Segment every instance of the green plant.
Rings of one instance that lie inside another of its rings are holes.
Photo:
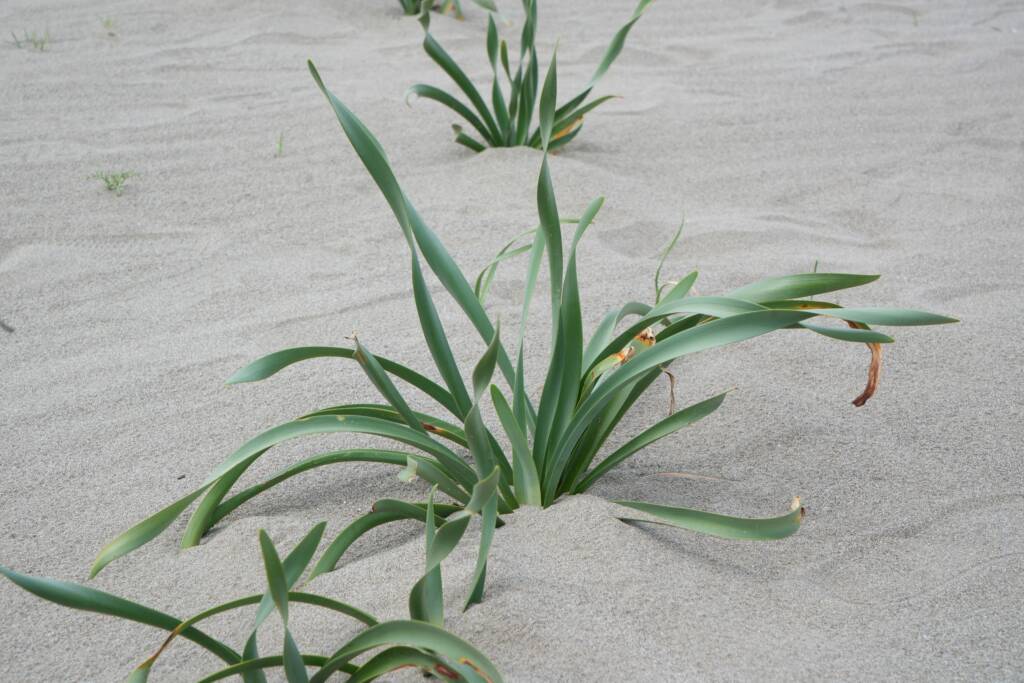
[[[811,273],[766,279],[721,296],[693,296],[694,272],[673,284],[660,282],[661,265],[655,275],[655,305],[632,302],[611,309],[585,344],[576,267],[578,245],[603,204],[596,198],[576,220],[560,218],[545,151],[537,187],[539,227],[532,231],[522,316],[514,339],[515,363],[502,342],[498,325],[490,319],[477,292],[404,194],[380,145],[363,123],[325,86],[311,63],[312,75],[333,108],[346,136],[392,209],[409,247],[413,291],[424,339],[444,386],[408,367],[374,354],[357,338],[353,347],[302,347],[271,353],[236,372],[228,383],[262,380],[303,359],[334,357],[355,360],[384,399],[382,404],[349,404],[326,408],[258,434],[217,467],[198,488],[118,536],[99,553],[92,574],[163,532],[192,503],[202,498],[186,526],[182,547],[197,545],[206,531],[244,503],[281,482],[317,467],[356,461],[383,463],[402,468],[402,479],[419,476],[452,499],[442,507],[446,521],[436,534],[448,549],[460,541],[471,516],[481,517],[478,563],[466,607],[482,598],[488,551],[500,517],[522,505],[549,506],[563,496],[583,492],[608,471],[648,445],[714,412],[725,398],[724,392],[672,413],[598,460],[601,449],[626,413],[675,359],[783,329],[813,332],[835,340],[869,344],[873,358],[868,390],[856,401],[861,404],[873,393],[881,344],[893,341],[868,325],[919,325],[955,322],[950,318],[911,310],[851,308],[804,298],[862,285],[877,279],[874,275]],[[664,523],[728,538],[770,539],[786,537],[798,530],[803,512],[796,499],[788,512],[772,518],[750,519],[632,501],[616,501]],[[266,480],[229,495],[244,472],[278,443],[299,437],[341,432],[375,435],[410,446],[415,452],[365,448],[329,452],[299,460]],[[535,403],[527,392],[524,338],[532,297],[545,254],[550,275],[552,349],[539,402]],[[453,355],[424,274],[423,261],[462,309],[487,346],[466,385]],[[348,547],[372,528],[406,518],[429,522],[424,505],[385,501],[341,531],[317,562],[311,576],[333,570]],[[548,149],[556,116],[557,73],[551,64],[540,99],[541,147]],[[454,421],[412,410],[395,383],[395,379],[419,389],[453,417]],[[505,450],[483,419],[481,406],[489,398],[510,448]],[[506,248],[477,280],[482,284],[516,248]],[[576,224],[565,258],[562,224]],[[819,325],[815,318],[832,318],[849,327]],[[468,462],[443,442],[468,450]],[[625,318],[636,319],[616,333]]]
[[[41,35],[34,31],[30,32],[24,30],[20,39],[14,32],[11,33],[14,45],[19,49],[29,47],[37,51],[42,52],[46,51],[51,39],[48,29]]]
[[[276,148],[275,157],[279,158],[283,156],[284,152],[284,135],[283,130],[279,135],[277,142]]]
[[[445,681],[462,681],[468,683],[500,683],[502,679],[493,664],[472,646],[443,629],[443,610],[438,625],[416,620],[377,621],[374,617],[350,605],[315,594],[295,590],[319,546],[325,526],[323,522],[312,529],[282,561],[269,536],[261,529],[259,539],[268,586],[267,591],[222,603],[184,620],[119,597],[74,583],[25,575],[0,565],[0,574],[25,590],[45,600],[71,608],[104,614],[169,631],[169,635],[154,653],[132,672],[128,683],[144,683],[158,659],[179,636],[191,641],[222,660],[227,666],[201,679],[205,683],[240,675],[245,683],[266,683],[265,670],[283,667],[288,683],[321,683],[338,671],[348,674],[349,683],[372,681],[399,668],[414,666]],[[350,617],[366,627],[330,655],[302,654],[288,626],[288,614],[297,605],[316,607]],[[196,627],[202,621],[224,613],[256,605],[253,627],[241,653]],[[258,629],[276,609],[282,622],[284,647],[281,656],[260,656],[257,643]],[[431,575],[437,579],[424,590],[417,585],[409,604],[440,604],[440,566]],[[375,649],[380,651],[360,665],[352,660]],[[422,511],[432,526],[435,516],[431,504]],[[315,674],[309,678],[307,667],[314,667]]]
[[[118,28],[116,20],[110,17],[101,19],[101,25],[106,32],[108,37],[116,38],[118,33]]]
[[[436,0],[398,0],[405,14],[410,16],[433,10],[444,14],[453,13],[456,18],[463,19],[463,13],[460,0],[442,0],[439,2]],[[498,11],[496,6],[492,0],[471,0],[478,5],[490,11],[494,12]]]
[[[122,172],[99,172],[91,176],[103,182],[107,190],[114,193],[117,197],[123,194],[126,181],[136,175],[133,171],[124,171]]]
[[[540,91],[538,59],[534,42],[537,28],[537,0],[523,0],[525,19],[520,41],[518,63],[514,72],[510,65],[508,44],[500,38],[493,15],[489,16],[486,47],[492,73],[491,108],[470,79],[430,33],[428,12],[420,13],[425,32],[423,45],[426,52],[449,76],[470,102],[472,108],[450,93],[431,85],[417,84],[410,87],[406,94],[407,103],[412,95],[433,100],[449,108],[465,120],[480,135],[478,139],[466,133],[460,125],[453,125],[456,142],[478,152],[490,147],[530,146],[538,149],[543,144],[540,127],[531,129]],[[553,150],[565,145],[578,135],[585,115],[614,96],[604,96],[587,103],[590,93],[621,52],[629,32],[653,0],[640,0],[629,20],[615,34],[596,70],[583,90],[556,109],[548,149]],[[508,96],[500,80],[502,72],[508,85]],[[552,69],[556,60],[552,57]]]

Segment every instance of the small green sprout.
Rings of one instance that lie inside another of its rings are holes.
[[[119,197],[123,194],[126,181],[136,175],[133,171],[125,171],[121,172],[100,172],[95,174],[91,177],[102,181],[108,191],[112,192]]]
[[[40,52],[45,52],[51,40],[48,29],[42,35],[34,31],[30,32],[24,30],[20,39],[13,31],[11,34],[13,43],[18,49],[30,48]]]
[[[106,32],[108,37],[115,38],[118,34],[118,29],[116,20],[112,18],[101,19],[101,25]]]
[[[279,158],[283,156],[284,152],[284,134],[285,133],[281,132],[277,140],[277,144],[276,148],[275,157]]]

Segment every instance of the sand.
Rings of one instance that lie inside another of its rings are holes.
[[[1021,467],[1024,132],[1024,9],[1014,2],[665,2],[654,4],[598,91],[625,96],[589,117],[579,138],[551,163],[560,205],[570,215],[600,194],[608,201],[580,254],[586,322],[592,326],[610,303],[649,298],[656,254],[686,214],[686,235],[668,267],[673,277],[700,268],[700,293],[718,293],[765,276],[811,270],[883,273],[880,282],[839,296],[841,303],[924,308],[962,318],[960,326],[895,330],[878,395],[862,410],[849,404],[863,386],[869,354],[861,347],[788,332],[693,357],[677,367],[684,401],[738,386],[717,415],[644,451],[584,496],[512,517],[495,541],[486,603],[461,614],[475,550],[463,545],[445,565],[450,628],[488,653],[510,681],[859,680],[1011,680],[1024,678]],[[419,48],[420,26],[380,0],[270,2],[6,0],[0,8],[1,32],[50,31],[46,52],[0,46],[0,309],[1,331],[0,562],[24,572],[82,581],[97,550],[116,533],[193,487],[246,437],[311,409],[375,396],[357,366],[341,361],[310,362],[260,384],[227,387],[223,380],[252,358],[288,346],[343,343],[354,330],[373,351],[430,370],[412,307],[405,247],[396,225],[305,70],[306,58],[379,136],[411,198],[467,271],[475,273],[507,239],[535,223],[533,195],[540,154],[523,148],[474,154],[450,143],[451,115],[432,103],[401,104],[411,82],[446,83]],[[401,483],[387,467],[353,464],[296,478],[236,511],[197,550],[177,551],[182,525],[103,572],[93,585],[181,615],[263,586],[255,533],[263,527],[286,549],[321,519],[333,534],[382,496],[418,499],[426,487]],[[0,582],[0,681],[117,681],[161,642],[157,631],[49,605]],[[412,524],[381,532],[354,548],[346,564],[313,587],[384,617],[400,617],[423,558],[419,528]],[[801,494],[810,514],[800,534],[778,543],[740,543],[618,522],[609,499],[632,498],[759,516],[781,512],[792,494]],[[632,2],[543,2],[540,33],[543,55],[559,40],[562,92],[583,84]],[[439,38],[477,78],[484,78],[483,13],[470,4],[465,22],[435,19]],[[296,610],[295,631],[305,650],[330,650],[353,630],[345,623]],[[216,662],[182,642],[155,669],[154,680],[190,681]],[[503,269],[489,300],[493,314],[515,321],[525,264]],[[437,297],[460,359],[470,363],[484,346],[438,289]],[[362,442],[341,437],[293,443],[253,471],[265,474],[302,455]],[[631,413],[619,438],[631,436],[664,412],[666,390],[661,385]],[[134,170],[120,198],[88,176],[103,170]],[[546,352],[542,308],[530,336],[534,382]],[[241,648],[248,620],[227,618],[210,627]]]

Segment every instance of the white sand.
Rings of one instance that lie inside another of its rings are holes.
[[[643,452],[583,497],[512,518],[495,540],[487,602],[460,615],[475,550],[467,543],[445,564],[452,629],[486,651],[512,682],[717,679],[1006,680],[1024,678],[1021,467],[1024,126],[1024,9],[1015,2],[664,2],[655,3],[599,91],[626,96],[591,116],[578,140],[552,163],[560,205],[570,215],[599,193],[608,201],[580,256],[587,320],[592,324],[611,302],[649,298],[655,255],[686,211],[687,237],[671,263],[673,276],[699,266],[701,293],[719,293],[763,276],[810,270],[883,273],[880,283],[839,296],[842,303],[926,308],[963,318],[959,326],[896,330],[877,397],[861,410],[848,405],[864,384],[867,351],[807,334],[782,334],[693,358],[678,367],[685,399],[739,386],[714,417]],[[451,115],[429,102],[399,104],[409,83],[446,81],[420,50],[420,27],[382,0],[264,2],[7,0],[0,6],[0,33],[49,30],[54,43],[43,53],[0,46],[0,319],[15,332],[0,331],[1,562],[25,572],[83,581],[95,553],[110,537],[192,487],[249,435],[316,407],[375,398],[358,368],[344,361],[308,363],[261,384],[225,388],[223,379],[253,357],[288,346],[338,343],[355,330],[373,351],[429,369],[409,295],[407,256],[400,232],[305,70],[305,58],[315,58],[326,80],[379,136],[410,196],[466,268],[474,273],[511,235],[533,224],[538,152],[521,148],[473,155],[449,142]],[[261,589],[256,530],[265,527],[284,549],[322,518],[333,534],[381,496],[417,498],[425,487],[401,484],[386,467],[338,466],[290,481],[226,519],[202,547],[180,555],[175,544],[184,525],[107,569],[93,585],[184,615],[215,601]],[[2,581],[0,588],[0,681],[118,681],[163,639],[157,631],[47,605]],[[360,543],[345,566],[314,587],[385,617],[400,617],[422,561],[420,530],[410,522]],[[606,499],[629,497],[741,514],[775,514],[795,492],[803,495],[810,517],[797,536],[772,544],[739,543],[619,523]],[[562,93],[584,82],[632,2],[543,2],[540,31],[545,55],[559,37]],[[470,5],[466,22],[435,19],[434,28],[450,51],[484,77],[483,12]],[[306,650],[331,650],[352,629],[296,609],[296,635]],[[217,663],[180,642],[155,670],[155,680],[191,680]],[[516,263],[494,285],[491,308],[514,321],[523,268]],[[342,437],[289,445],[253,471],[264,474],[301,455],[360,442]],[[483,346],[439,292],[459,354],[469,363]],[[635,433],[665,409],[661,386],[629,416],[622,437]],[[86,177],[103,169],[137,171],[120,199]],[[249,621],[229,618],[212,627],[241,647]],[[534,379],[544,356],[542,324],[532,333]],[[683,470],[715,479],[658,476]],[[100,25],[115,20],[116,38]]]

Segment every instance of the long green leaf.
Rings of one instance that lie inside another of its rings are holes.
[[[414,95],[435,101],[447,107],[460,116],[475,129],[486,140],[490,140],[490,132],[477,115],[463,103],[448,93],[436,87],[424,84],[415,84],[408,89],[405,96],[406,104],[410,104],[410,96]]]
[[[374,355],[356,338],[355,359],[364,370],[368,377],[384,398],[403,419],[407,426],[414,430],[426,435],[426,431],[421,423],[386,373]]]
[[[208,484],[172,503],[166,507],[135,525],[118,536],[101,549],[90,571],[90,578],[94,577],[106,566],[111,562],[147,543],[165,530],[195,500],[208,488]]]
[[[288,683],[308,683],[309,680],[304,659],[289,629],[284,628],[284,647],[282,659]]]
[[[410,617],[416,620],[428,622],[440,627],[444,627],[444,613],[442,577],[440,565],[432,568],[428,566],[425,574],[414,586],[409,595],[409,605]],[[431,554],[436,535],[434,499],[436,488],[431,491],[428,501],[425,516],[425,549],[428,559]]]
[[[337,535],[314,566],[307,581],[311,581],[318,576],[335,570],[340,559],[353,543],[371,530],[382,525],[398,521],[413,519],[426,521],[426,509],[401,501],[389,501],[393,503],[385,509],[378,509],[383,501],[378,501],[374,510],[356,519]]]
[[[877,325],[906,326],[912,326],[946,324],[958,322],[956,319],[923,311],[904,309],[870,308],[829,308],[827,309],[812,309],[808,312],[854,322]]]
[[[0,564],[0,573],[17,586],[47,601],[74,609],[104,614],[174,632],[182,621],[164,613],[108,593],[70,582],[21,574]],[[227,663],[232,664],[241,660],[239,655],[231,648],[194,627],[188,627],[181,632],[181,636],[195,643]]]
[[[248,467],[257,455],[284,441],[304,436],[345,432],[375,435],[405,443],[420,449],[437,458],[439,462],[460,484],[469,488],[477,478],[470,467],[448,448],[411,428],[380,419],[355,415],[323,415],[292,421],[268,430],[250,440],[210,474],[204,487],[223,477],[236,479],[240,474],[238,468]],[[208,497],[194,514],[187,527],[183,543],[195,545],[211,524],[216,510],[227,491],[219,491]]]
[[[593,75],[588,83],[587,90],[593,87],[607,71],[621,52],[628,34],[633,26],[641,17],[653,0],[640,0],[628,22],[619,29],[613,38]]]
[[[748,518],[736,517],[678,507],[659,505],[635,501],[614,501],[618,504],[638,510],[657,518],[656,522],[728,539],[747,540],[771,540],[784,538],[793,534],[799,529],[805,512],[796,497],[789,512],[781,516],[768,518]],[[639,522],[652,522],[648,519],[620,518],[624,521]]]
[[[522,504],[541,506],[540,479],[533,459],[525,432],[515,417],[511,408],[498,387],[492,384],[491,394],[496,413],[503,427],[513,449],[513,478],[516,497]]]
[[[446,661],[439,657],[414,647],[396,646],[382,651],[369,660],[347,679],[346,683],[364,683],[375,680],[381,676],[401,668],[414,667],[430,672],[434,677],[442,681],[453,681],[450,674],[454,671],[461,675],[461,680],[476,683],[486,683],[486,679],[479,676],[472,668],[456,663]]]
[[[757,303],[780,299],[792,299],[821,294],[864,285],[879,279],[879,275],[866,275],[835,273],[806,273],[765,279],[732,291],[729,296]]]
[[[612,397],[616,391],[641,375],[681,356],[745,340],[798,323],[814,315],[805,312],[765,310],[741,314],[718,320],[681,332],[637,354],[634,358],[611,373],[581,404],[565,434],[554,453],[557,460],[553,469],[554,476],[561,477],[573,446],[602,408]]]
[[[431,483],[440,486],[441,490],[455,499],[465,503],[469,497],[468,492],[463,490],[433,461],[424,457],[397,451],[388,451],[376,449],[350,449],[321,454],[304,459],[280,471],[268,480],[249,487],[224,500],[217,508],[212,519],[214,525],[247,501],[286,480],[312,469],[332,464],[358,462],[369,462],[405,467],[411,458],[416,464],[416,475]]]
[[[621,446],[586,474],[572,489],[572,493],[583,493],[595,482],[610,470],[648,445],[706,417],[718,409],[728,392],[726,392],[688,407],[665,418]]]
[[[401,645],[418,648],[438,653],[451,661],[467,663],[479,672],[492,683],[502,683],[503,679],[494,665],[478,650],[453,634],[426,623],[413,621],[391,621],[368,629],[357,635],[331,657],[318,673],[311,679],[311,683],[324,683],[335,670],[363,652],[385,645]]]
[[[299,347],[276,352],[258,359],[236,372],[226,382],[232,384],[257,381],[264,379],[295,363],[308,359],[328,357],[355,359],[355,349],[332,347]],[[452,413],[461,418],[456,402],[452,395],[442,387],[424,376],[400,364],[382,357],[377,357],[378,363],[389,373],[418,388]]]
[[[423,47],[426,52],[448,75],[462,91],[470,101],[486,127],[489,134],[485,136],[490,144],[494,146],[501,146],[501,133],[494,119],[479,92],[465,73],[429,32],[425,32]]]
[[[270,656],[240,662],[209,675],[201,679],[196,683],[211,683],[248,672],[280,667],[284,667],[284,658],[280,656]],[[316,667],[323,666],[328,662],[327,658],[319,655],[302,654],[301,658],[306,665]],[[335,671],[340,670],[350,674],[356,672],[358,667],[349,663],[345,663],[335,667]]]
[[[413,283],[414,299],[423,335],[436,366],[458,407],[458,416],[464,419],[469,409],[471,402],[449,344],[448,339],[423,276],[417,255],[413,250],[411,261],[411,271]]]
[[[270,595],[281,616],[283,622],[287,627],[288,619],[288,586],[283,566],[273,543],[265,531],[261,529],[259,535],[259,539]]]

